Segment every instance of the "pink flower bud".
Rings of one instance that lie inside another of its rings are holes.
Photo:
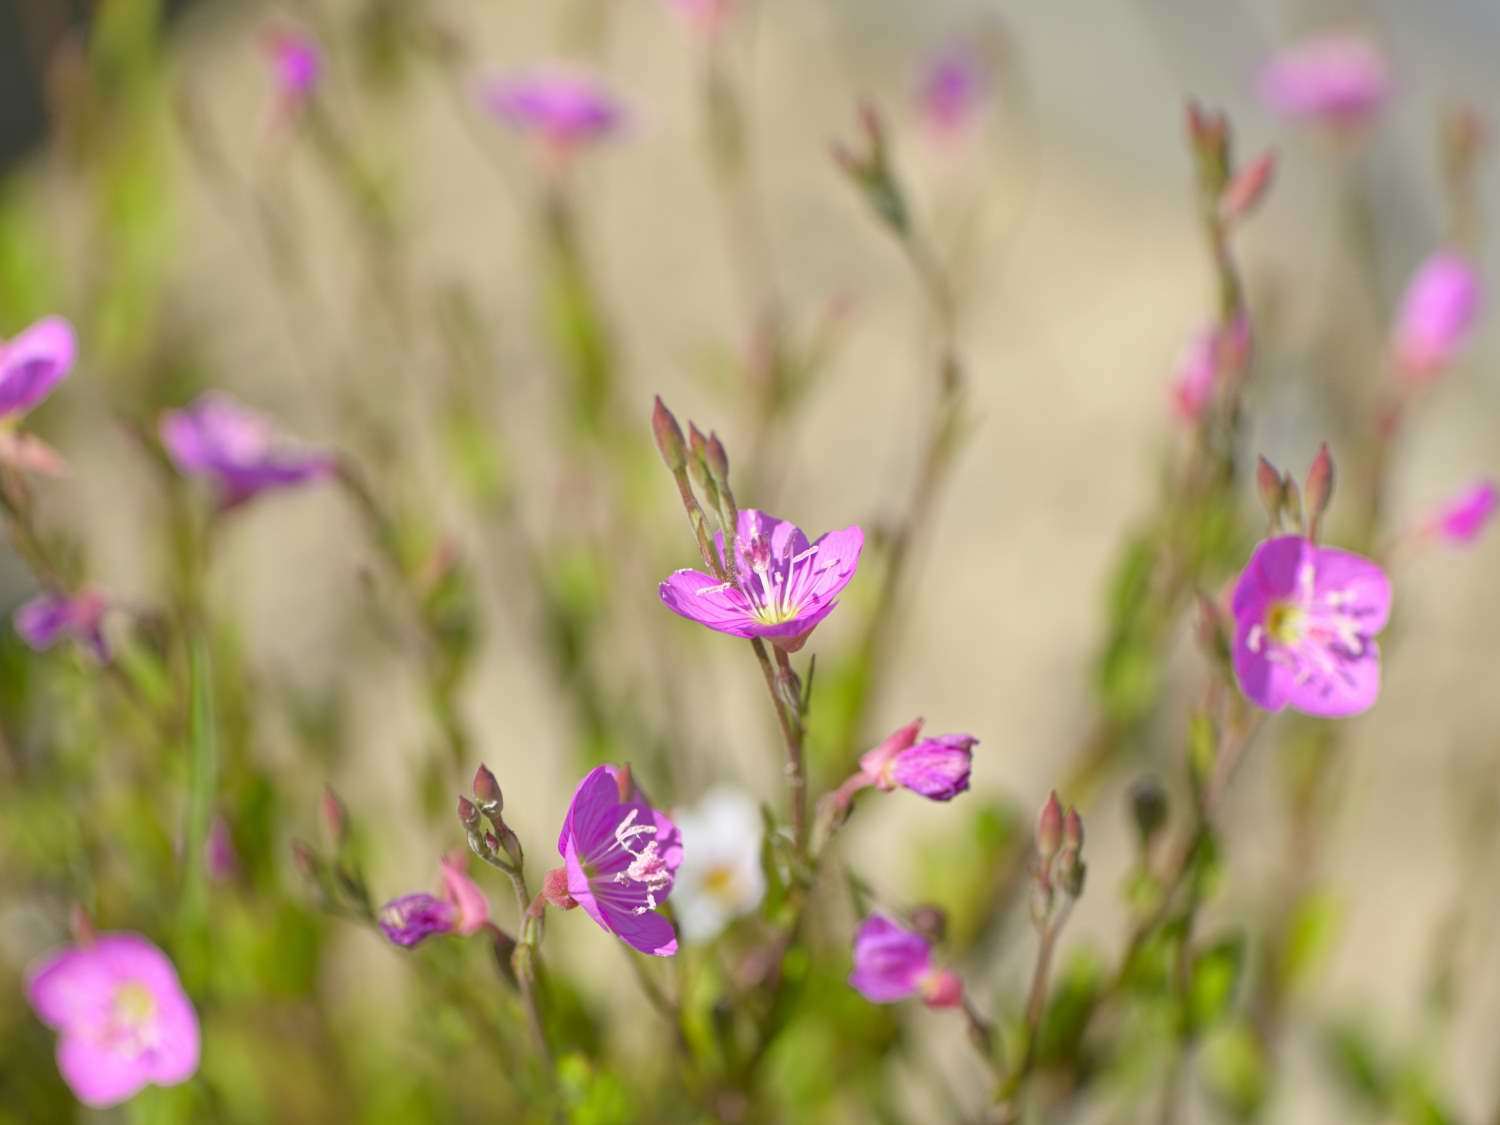
[[[1266,152],[1234,175],[1221,194],[1219,202],[1219,214],[1223,221],[1232,223],[1244,219],[1261,204],[1270,188],[1276,168],[1276,156],[1274,152]]]
[[[1403,296],[1392,339],[1392,351],[1399,374],[1412,382],[1427,382],[1437,377],[1453,362],[1472,334],[1479,313],[1480,283],[1474,268],[1457,253],[1442,251],[1427,259],[1414,275]]]
[[[481,764],[476,771],[472,783],[471,788],[480,809],[487,817],[496,817],[503,811],[503,794],[494,775],[485,764]]]
[[[1330,501],[1335,479],[1334,464],[1325,441],[1321,445],[1305,479],[1304,495],[1310,538],[1316,538],[1317,529]]]
[[[1063,828],[1063,810],[1055,791],[1052,791],[1039,812],[1036,829],[1036,844],[1039,855],[1044,865],[1054,857],[1061,847]]]
[[[1489,524],[1494,516],[1500,496],[1494,481],[1484,480],[1475,483],[1436,512],[1428,524],[1428,529],[1451,545],[1462,546],[1472,544]]]
[[[936,1009],[957,1007],[962,1003],[963,993],[962,979],[952,970],[940,969],[931,971],[921,980],[919,988],[922,1000],[928,1007]]]

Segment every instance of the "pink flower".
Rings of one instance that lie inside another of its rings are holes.
[[[76,337],[68,320],[53,316],[37,321],[9,341],[0,340],[0,419],[24,413],[38,405],[71,370],[76,358]]]
[[[853,943],[853,968],[848,983],[873,1003],[894,1003],[918,995],[930,1008],[955,1007],[962,1001],[962,982],[952,971],[935,968],[930,943],[919,934],[905,929],[878,913],[866,919],[856,932]]]
[[[1276,53],[1260,72],[1257,88],[1262,101],[1272,110],[1292,119],[1316,119],[1339,125],[1357,124],[1378,110],[1392,92],[1385,56],[1368,40],[1356,34],[1334,33],[1307,38]]]
[[[1228,327],[1213,325],[1203,330],[1192,339],[1179,360],[1172,388],[1173,401],[1179,415],[1187,422],[1196,423],[1212,401],[1224,376],[1241,368],[1249,357],[1250,339],[1248,321],[1240,316]]]
[[[971,769],[972,749],[979,741],[968,734],[949,734],[917,741],[923,720],[917,719],[888,736],[881,744],[864,754],[859,761],[865,783],[887,791],[902,787],[935,801],[947,801],[968,789]]]
[[[1360,713],[1374,704],[1380,690],[1380,653],[1374,638],[1388,621],[1392,592],[1387,576],[1375,562],[1342,550],[1317,546],[1301,536],[1283,536],[1260,543],[1235,585],[1232,606],[1235,619],[1234,668],[1241,690],[1250,701],[1267,710],[1278,711],[1287,706],[1317,717],[1344,717]]]
[[[110,659],[110,649],[101,625],[108,606],[102,595],[93,590],[84,590],[71,596],[50,592],[42,594],[21,606],[16,612],[14,622],[16,630],[29,647],[39,651],[48,649],[65,637],[86,646],[102,664]]]
[[[480,887],[467,875],[467,856],[461,852],[453,852],[443,857],[441,862],[444,898],[453,905],[455,913],[454,930],[460,935],[467,936],[480,930],[489,921],[489,909],[486,897]]]
[[[1399,373],[1413,381],[1429,381],[1450,365],[1471,335],[1479,312],[1480,284],[1475,270],[1465,259],[1453,252],[1441,251],[1427,259],[1412,278],[1403,296],[1392,337],[1392,350]]]
[[[453,853],[443,857],[441,863],[442,897],[420,892],[403,895],[386,903],[377,914],[378,924],[388,939],[405,948],[412,948],[433,935],[451,933],[467,936],[483,928],[489,921],[488,901],[482,891],[466,872],[466,857],[461,853]]]
[[[1473,543],[1493,518],[1500,496],[1494,481],[1484,480],[1475,483],[1438,511],[1428,523],[1429,531],[1453,545],[1467,545]]]
[[[104,933],[91,943],[52,953],[28,976],[27,1001],[42,1021],[59,1032],[56,1056],[60,1073],[79,1101],[101,1109],[126,1101],[148,1084],[171,1086],[187,1081],[198,1069],[200,1046],[199,1021],[171,963],[161,949],[134,933]]]
[[[676,953],[678,944],[671,922],[655,911],[669,896],[683,856],[680,833],[671,820],[653,807],[632,781],[628,769],[602,764],[584,777],[574,793],[559,836],[558,849],[565,862],[567,894],[602,927],[642,953],[665,957]]]
[[[619,105],[594,79],[581,75],[554,70],[489,81],[482,91],[483,102],[496,117],[519,130],[537,135],[557,156],[567,156],[586,144],[606,137],[619,127],[624,116]]]
[[[274,31],[267,39],[267,50],[276,82],[284,103],[293,106],[306,100],[313,92],[321,78],[323,63],[322,53],[316,41],[310,37],[293,31]]]
[[[412,948],[434,935],[454,932],[457,911],[452,904],[436,896],[423,892],[417,892],[400,896],[385,903],[378,912],[377,919],[380,929],[391,942],[404,948]]]
[[[918,102],[921,115],[931,133],[937,138],[952,138],[964,130],[974,119],[984,93],[985,77],[983,69],[970,50],[961,47],[948,50],[932,59],[921,79],[918,91]]]
[[[228,509],[251,499],[263,491],[294,486],[332,475],[337,461],[327,454],[286,450],[276,441],[270,421],[223,393],[207,392],[185,409],[166,412],[160,423],[160,439],[182,473],[210,478],[218,485],[220,508]]]
[[[837,597],[855,574],[863,544],[863,533],[857,525],[826,534],[811,544],[797,526],[753,509],[739,511],[734,550],[737,582],[721,582],[715,577],[693,569],[676,570],[658,589],[663,603],[674,612],[716,631],[742,637],[764,637],[789,653],[800,648],[815,627],[837,606]],[[721,533],[715,539],[721,561],[727,561]]]

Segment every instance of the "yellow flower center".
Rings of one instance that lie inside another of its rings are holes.
[[[740,893],[738,874],[732,866],[726,864],[716,866],[710,869],[703,878],[703,888],[708,894],[724,903],[732,905],[739,901]]]
[[[1265,626],[1266,632],[1273,642],[1281,646],[1291,646],[1297,644],[1302,638],[1306,622],[1306,615],[1302,607],[1289,602],[1279,601],[1271,604],[1266,613]]]
[[[115,991],[113,999],[113,1013],[118,1023],[128,1028],[137,1029],[147,1023],[155,1015],[156,1005],[155,998],[146,986],[138,981],[127,981],[119,986]]]

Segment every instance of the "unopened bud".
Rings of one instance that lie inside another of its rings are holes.
[[[947,914],[941,907],[933,904],[923,904],[912,909],[909,918],[912,929],[933,944],[940,944],[945,940],[947,928]]]
[[[1276,157],[1274,152],[1267,152],[1233,175],[1219,198],[1219,215],[1223,222],[1236,222],[1246,217],[1258,207],[1269,191],[1276,168]]]
[[[307,843],[299,839],[293,839],[290,845],[291,853],[294,865],[302,876],[309,879],[314,879],[318,877],[320,864],[315,852]]]
[[[1054,790],[1039,811],[1036,828],[1036,846],[1044,867],[1058,852],[1062,844],[1063,832],[1063,809]]]
[[[474,775],[471,788],[480,810],[487,817],[497,817],[503,810],[503,793],[494,775],[485,764],[481,764]]]
[[[1064,849],[1074,852],[1080,852],[1084,841],[1084,831],[1082,819],[1076,808],[1070,807],[1064,819],[1063,838]]]
[[[1332,495],[1335,479],[1335,469],[1326,442],[1321,445],[1305,479],[1304,491],[1308,520],[1308,533],[1310,538],[1316,539],[1318,529]]]
[[[341,800],[330,786],[325,785],[320,796],[320,812],[329,838],[335,847],[340,847],[346,842],[348,833],[348,820],[346,808]]]
[[[664,462],[670,471],[675,474],[680,472],[686,467],[686,449],[683,434],[677,421],[660,397],[656,396],[652,419],[652,423],[656,444]]]
[[[479,810],[472,801],[461,795],[457,798],[457,815],[460,822],[467,832],[477,831],[480,823],[480,815]]]
[[[1148,776],[1139,779],[1132,784],[1129,795],[1132,818],[1142,845],[1147,846],[1159,831],[1165,826],[1169,812],[1168,798],[1165,789],[1156,778]]]
[[[1051,916],[1054,894],[1051,882],[1040,875],[1033,881],[1029,901],[1029,914],[1034,927],[1040,930],[1045,928]]]
[[[499,845],[512,862],[519,868],[524,862],[524,854],[518,838],[510,828],[502,823],[498,828]]]
[[[1256,472],[1256,482],[1262,504],[1271,522],[1273,527],[1279,522],[1285,502],[1285,492],[1282,474],[1263,456],[1259,456]]]
[[[718,491],[707,462],[707,439],[694,423],[690,422],[689,432],[690,452],[688,467],[693,481],[704,496],[706,507],[711,511],[716,510],[718,506]]]
[[[1063,836],[1063,846],[1057,861],[1057,879],[1064,892],[1072,898],[1077,898],[1082,892],[1086,868],[1081,858],[1084,836],[1083,822],[1076,808],[1069,808],[1064,819]]]
[[[729,478],[729,463],[725,449],[716,433],[710,432],[707,443],[706,454],[707,463],[716,481],[722,490]]]
[[[943,969],[930,972],[920,982],[920,992],[922,1000],[928,1007],[938,1009],[956,1007],[962,1003],[963,987],[961,978],[951,970]]]

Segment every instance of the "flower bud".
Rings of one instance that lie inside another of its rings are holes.
[[[1057,860],[1057,878],[1064,892],[1073,898],[1077,898],[1082,892],[1086,868],[1081,859],[1081,852],[1084,840],[1084,831],[1081,817],[1075,808],[1069,808],[1064,819],[1063,830],[1063,845]]]
[[[709,468],[722,492],[729,477],[729,464],[726,451],[716,433],[710,432],[707,442],[706,457]]]
[[[1262,504],[1273,526],[1279,522],[1285,501],[1285,494],[1282,474],[1263,456],[1259,456],[1256,470],[1256,482]]]
[[[940,944],[945,939],[947,926],[947,914],[941,907],[933,904],[923,904],[912,909],[909,919],[913,930],[934,944]]]
[[[518,838],[514,832],[506,825],[502,823],[498,826],[499,838],[499,844],[511,861],[519,868],[524,862],[524,854]]]
[[[1219,214],[1222,221],[1232,223],[1243,219],[1255,210],[1265,198],[1273,179],[1276,166],[1275,152],[1266,152],[1233,175],[1219,198]]]
[[[1305,479],[1304,490],[1308,520],[1308,533],[1310,538],[1316,539],[1318,527],[1331,499],[1335,476],[1334,466],[1326,442],[1321,445]]]
[[[1063,830],[1063,810],[1055,792],[1053,790],[1039,812],[1036,828],[1036,844],[1038,852],[1044,866],[1049,863],[1058,852],[1062,844]]]
[[[936,1009],[956,1007],[962,1003],[963,987],[961,978],[952,970],[940,969],[928,973],[921,982],[920,987],[921,998],[928,1007]]]
[[[494,818],[503,811],[503,793],[494,775],[485,764],[481,764],[474,775],[471,788],[480,810],[486,817]]]
[[[652,425],[656,444],[664,462],[670,471],[675,474],[681,472],[686,466],[686,449],[683,435],[678,422],[659,396],[656,396],[652,419]]]
[[[320,862],[314,851],[306,842],[299,839],[293,839],[290,846],[293,862],[298,871],[304,878],[315,880],[319,877]]]
[[[467,832],[476,832],[480,823],[480,814],[478,808],[467,798],[461,795],[457,798],[457,815],[461,824]]]
[[[1132,817],[1142,846],[1148,846],[1157,833],[1165,826],[1169,812],[1167,792],[1155,777],[1147,776],[1137,779],[1131,786],[1129,796]]]
[[[347,840],[348,832],[348,821],[347,812],[341,800],[330,786],[325,785],[320,796],[320,812],[329,838],[335,848],[341,847]]]

